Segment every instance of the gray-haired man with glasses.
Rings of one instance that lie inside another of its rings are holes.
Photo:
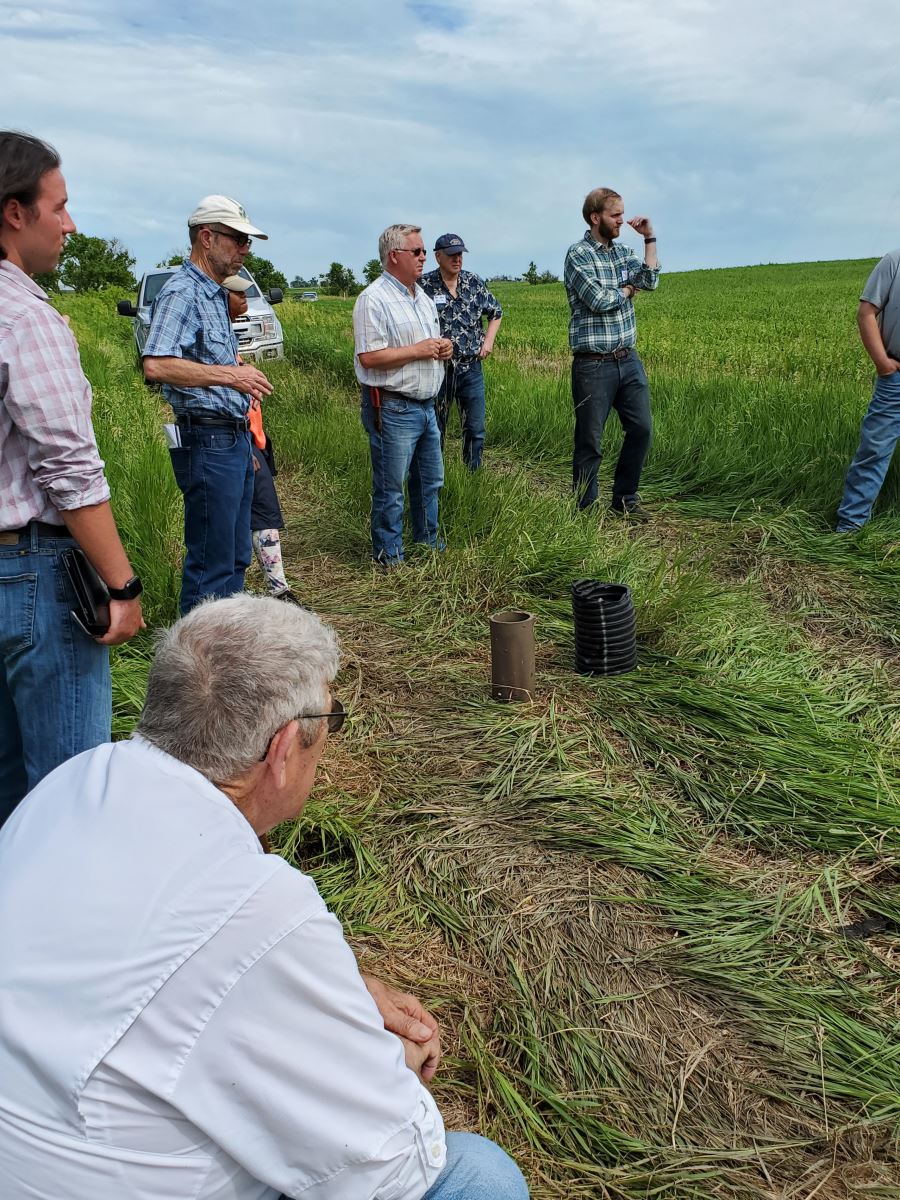
[[[441,336],[437,308],[420,284],[426,252],[419,226],[399,224],[385,228],[378,241],[383,274],[358,295],[353,314],[357,377],[361,385],[361,419],[369,438],[372,466],[371,551],[375,562],[388,568],[404,560],[403,536],[404,487],[407,483],[413,541],[435,548],[438,543],[438,496],[443,483],[443,461],[435,405],[454,346],[450,340]]]
[[[5,1197],[116,1199],[137,1196],[277,1200],[279,1194],[311,1200],[527,1200],[527,1187],[516,1165],[494,1144],[473,1134],[447,1134],[428,1087],[441,1059],[437,1022],[416,999],[361,974],[336,918],[328,912],[311,877],[263,847],[261,840],[275,825],[299,817],[329,740],[345,718],[330,689],[338,667],[337,638],[316,615],[273,599],[242,595],[201,604],[162,635],[136,736],[71,758],[28,795],[0,834],[0,984],[4,999],[0,1043],[0,1159]]]
[[[175,477],[185,499],[185,553],[180,610],[184,614],[206,597],[224,597],[241,590],[252,555],[250,516],[254,473],[248,422],[249,400],[270,394],[273,386],[257,367],[237,361],[238,342],[229,317],[227,294],[222,281],[240,270],[254,237],[268,237],[249,222],[245,210],[235,201],[219,194],[205,197],[187,220],[192,254],[154,300],[150,332],[144,348],[143,367],[147,381],[160,383],[176,417],[175,444],[169,447]]]

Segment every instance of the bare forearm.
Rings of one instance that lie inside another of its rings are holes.
[[[857,320],[861,341],[877,371],[882,372],[890,370],[892,361],[885,348],[880,328],[877,321],[878,311],[875,307],[864,301],[860,303],[857,315]]]
[[[417,360],[420,356],[417,345],[401,347],[390,347],[375,351],[361,352],[358,356],[360,364],[364,369],[385,370],[404,365],[410,362]]]
[[[484,345],[489,348],[493,346],[496,336],[501,324],[502,318],[493,318],[489,320],[484,337]]]
[[[69,531],[106,584],[113,588],[121,588],[135,575],[121,542],[109,502],[63,511],[61,514]]]
[[[657,251],[657,244],[655,240],[649,243],[645,242],[644,249],[644,265],[652,269],[657,268],[659,261]]]
[[[143,358],[143,369],[145,377],[149,382],[170,384],[175,387],[186,387],[235,386],[235,366],[223,365],[208,365],[177,357],[158,357],[148,356]]]

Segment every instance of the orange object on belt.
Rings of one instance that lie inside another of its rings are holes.
[[[258,399],[252,399],[248,413],[248,419],[249,429],[254,443],[258,449],[263,450],[266,444],[266,436],[264,432],[261,405]]]

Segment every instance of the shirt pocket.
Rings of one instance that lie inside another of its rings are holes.
[[[203,336],[204,358],[211,365],[234,365],[236,361],[236,350],[231,336],[217,330],[204,329]]]

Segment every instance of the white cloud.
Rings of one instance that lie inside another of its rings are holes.
[[[851,20],[838,0],[731,0],[625,0],[613,8],[588,0],[458,0],[453,5],[354,0],[332,7],[273,0],[257,27],[248,32],[245,7],[218,3],[122,8],[109,0],[51,1],[40,9],[8,8],[0,15],[0,54],[6,67],[4,122],[45,135],[62,150],[76,217],[86,232],[120,236],[146,266],[183,239],[185,219],[199,196],[212,190],[235,194],[270,236],[269,254],[290,273],[322,270],[335,258],[359,268],[373,254],[379,229],[394,219],[422,220],[428,237],[450,228],[478,248],[475,269],[521,271],[531,258],[553,268],[581,229],[580,202],[588,187],[609,181],[659,225],[664,262],[673,266],[878,253],[897,238],[900,167],[891,151],[900,133],[900,98],[891,43],[882,34],[895,20],[888,0],[859,0]]]

